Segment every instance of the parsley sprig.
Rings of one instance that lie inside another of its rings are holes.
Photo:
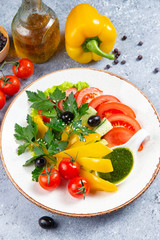
[[[66,150],[65,149],[68,143],[67,141],[63,141],[59,142],[55,137],[54,132],[53,134],[52,130],[48,129],[44,136],[44,139],[37,139],[38,128],[37,124],[33,121],[31,116],[27,114],[27,120],[28,126],[24,127],[19,126],[21,125],[15,124],[15,131],[16,133],[14,135],[17,140],[22,140],[24,143],[18,147],[18,155],[20,155],[25,152],[28,147],[34,154],[34,156],[26,161],[24,165],[25,166],[27,166],[34,162],[38,157],[45,156],[49,158],[55,165],[56,163],[56,159],[52,156],[60,151]]]

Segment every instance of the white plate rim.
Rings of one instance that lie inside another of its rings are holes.
[[[93,68],[86,68],[82,67],[84,68],[71,68],[63,69],[46,74],[35,80],[29,84],[17,94],[17,95],[11,103],[7,109],[3,118],[2,121],[0,129],[0,148],[1,160],[3,167],[11,182],[20,193],[27,199],[37,206],[46,210],[49,212],[65,216],[74,217],[90,217],[102,215],[110,213],[118,210],[128,205],[138,198],[139,197],[148,189],[155,179],[160,169],[160,159],[159,157],[159,162],[153,174],[152,173],[152,177],[143,189],[133,197],[129,200],[122,204],[114,208],[104,211],[102,211],[94,213],[81,214],[73,213],[69,213],[50,208],[42,204],[35,200],[22,190],[16,183],[9,172],[5,163],[2,150],[2,136],[3,126],[8,113],[11,107],[19,96],[27,89],[36,82],[40,80],[40,79],[58,72],[76,69],[79,70],[84,70],[82,69],[97,71],[109,74],[118,78],[121,80],[126,82],[130,84],[140,92],[147,100],[153,109],[158,121],[160,127],[160,118],[155,108],[151,102],[143,92],[135,85],[128,80],[116,74],[103,70],[101,70]]]

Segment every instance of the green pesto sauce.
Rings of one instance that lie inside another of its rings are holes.
[[[131,171],[133,166],[134,161],[132,153],[129,149],[125,148],[117,148],[112,151],[112,152],[105,156],[106,159],[110,159],[112,163],[113,167],[113,172],[107,173],[98,172],[98,176],[112,183],[118,183],[127,177]]]

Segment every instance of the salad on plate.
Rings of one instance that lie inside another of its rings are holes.
[[[20,143],[17,153],[20,155],[26,151],[30,151],[32,156],[22,165],[26,167],[33,164],[32,180],[38,182],[41,187],[46,190],[51,191],[60,186],[61,178],[65,179],[68,186],[68,191],[74,198],[84,198],[90,192],[101,191],[112,192],[117,191],[117,184],[127,177],[131,171],[134,163],[132,152],[128,149],[122,148],[112,149],[113,147],[121,145],[127,142],[141,127],[137,120],[134,111],[128,106],[124,104],[115,96],[103,94],[103,91],[95,87],[91,87],[85,82],[79,82],[75,84],[65,81],[62,85],[54,86],[44,91],[36,90],[38,92],[26,91],[30,105],[31,113],[26,116],[27,126],[21,126],[15,123],[15,137]],[[141,144],[139,151],[143,151],[143,145]]]

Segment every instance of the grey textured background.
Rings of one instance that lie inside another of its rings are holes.
[[[57,52],[48,62],[40,65],[35,65],[35,71],[32,77],[27,80],[23,80],[21,89],[37,78],[52,71],[74,67],[90,67],[103,70],[107,64],[111,64],[110,71],[128,79],[142,90],[152,102],[159,114],[160,112],[160,97],[159,93],[160,83],[160,72],[154,75],[153,71],[155,67],[160,67],[160,50],[159,46],[160,40],[160,0],[99,0],[89,1],[43,0],[47,5],[54,9],[59,19],[62,36],[61,43]],[[92,218],[71,218],[52,214],[34,205],[22,196],[14,187],[10,182],[0,162],[0,240],[31,240],[40,239],[44,240],[49,239],[60,240],[65,239],[69,240],[74,239],[94,239],[141,240],[160,239],[160,233],[159,229],[160,221],[160,191],[159,184],[160,176],[159,174],[149,189],[138,199],[128,206],[116,212],[110,214]],[[86,2],[92,4],[100,13],[109,17],[115,26],[118,34],[116,43],[115,45],[122,53],[119,59],[126,59],[126,65],[117,64],[113,65],[109,60],[105,59],[98,62],[94,62],[84,65],[76,62],[69,58],[65,50],[64,43],[64,29],[66,18],[72,8],[80,2]],[[0,0],[0,25],[6,28],[11,38],[11,21],[21,3],[21,0]],[[50,230],[45,230],[40,228],[38,224],[38,219],[44,215],[52,216],[57,223],[57,228]],[[6,106],[0,112],[0,124],[6,110],[10,103],[15,97],[7,98]],[[7,60],[15,59],[15,53],[12,45]],[[11,69],[8,65],[3,72],[6,74],[11,73]],[[143,59],[139,62],[135,60],[139,54],[143,55]],[[120,41],[123,34],[128,36],[127,41]],[[136,46],[140,40],[145,43],[141,46]]]

